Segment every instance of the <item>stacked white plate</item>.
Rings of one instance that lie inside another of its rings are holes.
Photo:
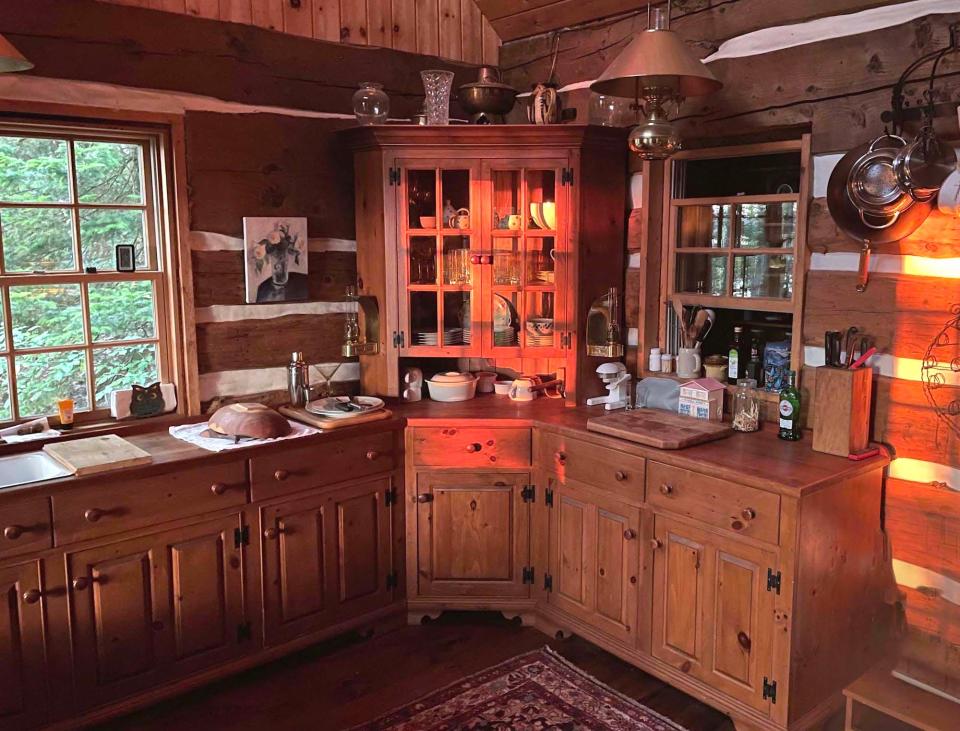
[[[469,328],[449,328],[444,330],[443,337],[443,343],[445,346],[470,345],[471,331]]]
[[[494,345],[498,347],[516,346],[518,343],[516,330],[511,326],[504,327],[498,326],[494,326]]]
[[[414,332],[414,344],[424,346],[436,346],[438,342],[437,332],[431,331],[429,332]]]
[[[528,346],[535,347],[553,347],[553,334],[541,335],[532,335],[528,332],[526,335],[526,341]]]

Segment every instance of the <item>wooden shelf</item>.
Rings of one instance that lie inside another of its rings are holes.
[[[889,665],[880,665],[870,670],[847,687],[843,692],[847,700],[846,731],[866,731],[876,729],[921,729],[925,731],[946,731],[957,728],[957,719],[960,714],[960,705],[914,686],[893,676]],[[872,712],[863,713],[861,706],[884,715],[886,719],[881,720]],[[862,725],[866,719],[860,720],[864,714],[870,719],[869,725]]]

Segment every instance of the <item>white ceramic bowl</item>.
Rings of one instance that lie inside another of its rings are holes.
[[[437,222],[437,216],[420,216],[419,221],[422,229],[432,229],[436,228]]]
[[[438,374],[431,379],[426,381],[430,398],[440,402],[455,402],[469,400],[475,397],[478,379],[471,374]],[[453,376],[460,376],[458,379]]]
[[[497,395],[508,395],[512,385],[513,381],[511,380],[504,380],[500,381],[494,381],[494,390]]]

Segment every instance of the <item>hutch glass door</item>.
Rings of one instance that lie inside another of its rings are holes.
[[[483,260],[491,265],[485,267],[484,320],[492,325],[485,331],[484,354],[490,357],[515,357],[522,354],[531,357],[544,357],[559,354],[564,316],[563,291],[567,250],[564,240],[567,217],[567,188],[561,185],[561,175],[566,159],[560,160],[484,164],[484,181],[488,183],[491,197],[486,224],[489,228],[488,251]]]
[[[401,174],[399,224],[402,253],[399,271],[400,325],[403,336],[400,351],[402,355],[447,356],[477,356],[480,351],[480,306],[478,294],[480,279],[480,238],[476,231],[480,220],[477,189],[478,167],[468,160],[421,160],[400,162]]]

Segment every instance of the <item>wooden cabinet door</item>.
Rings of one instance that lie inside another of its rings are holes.
[[[328,495],[318,494],[262,508],[261,513],[263,572],[264,629],[267,644],[277,644],[332,624],[334,609],[334,591],[329,574],[331,563],[330,500]]]
[[[418,591],[421,596],[529,597],[530,587],[524,580],[524,572],[529,560],[529,504],[523,501],[522,488],[529,480],[528,472],[459,473],[423,471],[417,474]]]
[[[635,642],[639,591],[639,531],[640,509],[613,499],[601,492],[573,483],[555,483],[552,513],[550,561],[550,591],[548,601],[564,611],[590,624],[609,635],[629,644]]]
[[[395,575],[387,582],[392,573],[391,558],[391,521],[390,510],[385,503],[392,481],[389,477],[353,484],[330,495],[329,516],[333,524],[331,534],[335,539],[332,552],[333,564],[330,570],[336,580],[335,609],[338,619],[349,619],[387,605],[393,600]]]
[[[105,545],[68,554],[66,558],[73,624],[74,668],[78,703],[84,707],[96,705],[150,686],[155,682],[164,654],[164,589],[159,579],[162,572],[162,552],[155,536],[149,536]]]
[[[0,567],[0,680],[0,728],[12,730],[42,725],[46,719],[46,678],[43,615],[42,601],[36,593],[42,591],[41,563],[37,560]]]
[[[657,543],[654,560],[653,655],[703,680],[715,688],[762,711],[769,711],[769,701],[762,697],[763,678],[771,675],[774,616],[774,594],[766,588],[766,569],[775,567],[776,555],[750,545],[658,515],[654,518]]]
[[[162,586],[169,604],[169,644],[167,650],[174,665],[169,672],[179,675],[228,660],[244,651],[248,645],[244,643],[243,548],[237,545],[235,530],[241,528],[241,516],[232,515],[224,518],[166,532],[158,536],[163,558]]]

